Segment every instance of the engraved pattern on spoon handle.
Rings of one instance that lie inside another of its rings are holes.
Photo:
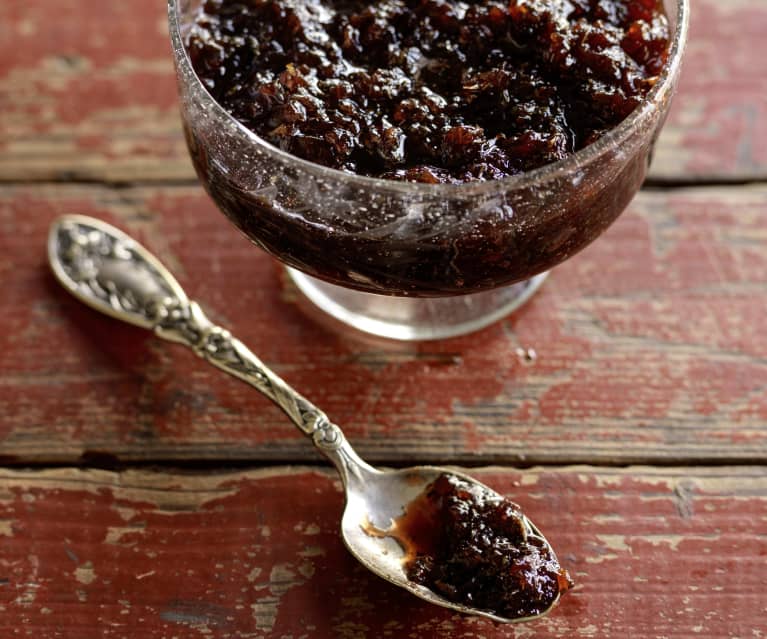
[[[184,344],[193,349],[195,353],[220,369],[246,382],[264,394],[281,408],[304,434],[316,438],[321,434],[321,439],[329,443],[331,439],[344,438],[330,422],[325,414],[275,374],[239,340],[233,337],[229,331],[211,322],[197,303],[165,299],[152,310],[157,320],[152,328],[157,335],[167,340]]]
[[[196,354],[220,369],[248,383],[277,404],[304,434],[311,437],[314,445],[334,464],[345,486],[355,483],[362,485],[370,475],[379,472],[357,455],[339,427],[330,421],[324,412],[319,409],[263,364],[261,360],[227,330],[211,322],[196,302],[167,298],[150,311],[156,318],[153,329],[158,336],[170,341],[184,344],[192,348]]]
[[[49,259],[53,272],[62,285],[81,301],[107,315],[153,331],[162,338],[189,346],[199,355],[217,367],[248,383],[277,404],[305,435],[312,437],[314,443],[324,454],[350,448],[339,428],[330,422],[325,414],[270,370],[241,342],[232,336],[229,331],[211,322],[196,302],[190,301],[177,281],[157,258],[126,234],[102,221],[85,216],[69,215],[58,219],[51,227],[48,242]]]

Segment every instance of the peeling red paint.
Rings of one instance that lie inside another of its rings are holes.
[[[91,312],[59,289],[44,262],[48,222],[64,212],[95,215],[125,228],[154,250],[209,312],[342,425],[364,457],[389,462],[583,462],[600,464],[753,460],[767,459],[767,253],[765,242],[767,191],[762,187],[671,189],[640,194],[628,211],[597,243],[554,271],[541,292],[517,314],[477,335],[435,344],[393,345],[332,333],[308,317],[277,264],[238,236],[197,186],[13,186],[14,181],[158,182],[194,178],[180,129],[163,1],[85,3],[81,0],[3,0],[0,5],[0,223],[3,329],[0,333],[0,462],[18,464],[55,461],[111,467],[128,460],[248,459],[256,463],[318,459],[278,409],[245,385],[221,375],[189,352]],[[93,628],[102,637],[406,637],[747,637],[763,631],[767,526],[767,479],[762,467],[604,469],[583,467],[550,471],[480,470],[477,476],[520,503],[551,540],[579,585],[549,618],[517,630],[461,617],[424,604],[366,572],[345,550],[337,532],[342,505],[339,482],[329,471],[278,468],[226,474],[85,471],[72,469],[0,473],[0,636],[83,638]],[[695,0],[690,44],[678,96],[656,151],[653,176],[670,180],[760,180],[767,176],[767,76],[764,72],[766,5],[759,0]]]
[[[97,623],[103,636],[165,637],[204,628],[211,637],[344,636],[351,626],[358,637],[385,637],[384,629],[396,626],[396,636],[442,636],[447,623],[452,637],[508,637],[511,629],[430,606],[368,573],[346,551],[337,533],[343,499],[330,472],[277,470],[229,475],[168,475],[134,471],[124,474],[70,470],[35,473],[4,473],[0,480],[0,519],[14,522],[12,537],[0,537],[1,629],[8,633],[24,618],[39,635],[57,628],[66,636]],[[767,584],[761,565],[767,552],[762,516],[767,505],[767,479],[758,468],[684,469],[614,471],[582,468],[547,471],[478,470],[478,477],[518,501],[547,535],[579,585],[549,617],[529,627],[534,636],[572,636],[581,628],[594,627],[594,636],[746,636],[761,623],[760,596]],[[685,517],[679,514],[680,485],[689,503]]]
[[[679,98],[672,109],[668,124],[680,137],[680,149],[685,149],[683,171],[709,177],[723,174],[764,175],[764,167],[767,161],[767,75],[764,62],[766,52],[764,39],[759,36],[767,19],[767,6],[761,1],[724,3],[713,0],[697,0],[692,6],[689,44],[679,87]]]
[[[152,0],[135,0],[129,4],[115,3],[89,3],[85,6],[81,0],[60,0],[54,4],[43,0],[7,0],[0,8],[0,19],[7,36],[0,40],[0,76],[5,75],[15,68],[34,65],[54,53],[61,57],[63,65],[79,58],[87,60],[95,67],[106,67],[125,57],[137,57],[149,60],[169,54],[169,46],[161,29],[165,6]]]
[[[342,425],[363,453],[377,460],[427,459],[499,460],[652,460],[656,456],[752,459],[766,450],[765,405],[767,336],[761,311],[767,304],[767,252],[750,262],[743,257],[756,250],[767,204],[765,189],[699,189],[641,194],[627,213],[594,245],[556,270],[539,294],[513,317],[476,335],[435,344],[382,346],[331,333],[299,310],[276,263],[239,236],[197,186],[121,189],[74,187],[14,187],[0,193],[0,214],[17,232],[0,236],[0,251],[11,258],[15,275],[5,280],[11,313],[0,339],[0,367],[15,381],[12,392],[0,390],[0,441],[6,454],[77,459],[86,452],[102,452],[122,458],[186,458],[317,459],[280,411],[246,385],[227,378],[184,349],[153,339],[149,334],[95,314],[61,291],[46,270],[43,248],[48,222],[57,214],[74,211],[105,218],[134,233],[161,257],[216,321],[231,328],[256,353]],[[701,246],[705,234],[704,265],[686,247]],[[534,347],[537,359],[526,363],[516,353]],[[54,360],[47,354],[54,343],[59,356]]]

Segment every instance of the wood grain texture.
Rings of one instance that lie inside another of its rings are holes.
[[[8,463],[81,462],[103,457],[125,460],[313,460],[316,455],[277,409],[246,385],[228,378],[183,349],[90,311],[59,288],[46,268],[44,245],[49,223],[58,213],[78,212],[108,219],[141,239],[170,266],[191,295],[201,301],[214,320],[228,327],[279,373],[339,422],[362,454],[376,461],[451,460],[466,463],[614,463],[765,462],[767,450],[767,187],[643,191],[619,221],[591,247],[557,269],[534,300],[512,317],[474,336],[418,346],[382,344],[329,330],[309,318],[275,264],[232,229],[198,187],[151,187],[120,189],[79,186],[28,186],[0,188],[0,276],[3,282],[3,328],[0,339],[0,454]]]
[[[130,182],[193,179],[193,175],[181,134],[176,105],[175,86],[165,16],[165,1],[138,0],[128,3],[79,0],[4,0],[0,5],[0,181],[52,181],[85,180]],[[652,176],[657,180],[751,180],[767,178],[767,42],[763,36],[763,25],[767,23],[767,5],[761,0],[692,0],[692,23],[689,48],[677,99],[658,147]]]
[[[192,474],[63,470],[0,473],[0,632],[4,636],[86,639],[100,637],[156,639],[174,637],[244,638],[248,637],[423,638],[448,636],[465,638],[535,637],[758,638],[767,617],[765,558],[767,553],[767,477],[761,467],[603,470],[577,467],[520,472],[490,468],[475,472],[479,478],[518,501],[547,536],[579,585],[548,618],[522,627],[499,626],[428,605],[368,573],[346,551],[337,533],[343,498],[334,475],[318,469],[271,468],[252,472]]]
[[[0,2],[0,331],[0,464],[207,463],[216,471],[0,470],[0,636],[73,639],[260,638],[580,638],[757,639],[767,632],[767,248],[767,186],[646,190],[607,234],[580,255],[555,270],[541,292],[516,315],[470,338],[410,346],[377,342],[316,322],[277,266],[230,227],[195,183],[180,129],[164,1],[4,0]],[[311,447],[268,401],[180,348],[93,313],[63,292],[47,271],[44,248],[48,225],[59,214],[75,212],[102,217],[136,236],[160,256],[214,320],[230,328],[274,369],[327,411],[367,459],[397,465],[418,461],[476,464],[589,463],[561,468],[483,468],[474,474],[518,502],[547,534],[579,585],[549,618],[523,627],[502,627],[428,606],[369,574],[348,555],[336,531],[343,506],[339,483],[329,469],[285,466],[226,472],[228,462],[257,465],[317,461]],[[758,181],[767,179],[767,4],[762,0],[694,0],[689,48],[676,101],[656,150],[652,174],[655,184]],[[663,465],[612,469],[598,466],[630,463]]]

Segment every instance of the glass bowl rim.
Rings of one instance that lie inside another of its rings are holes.
[[[279,149],[243,125],[213,98],[195,72],[182,37],[178,10],[181,0],[168,0],[168,14],[171,40],[175,59],[184,82],[189,81],[200,91],[216,115],[233,124],[238,132],[269,155],[274,156],[286,164],[295,166],[317,177],[344,183],[359,188],[413,195],[456,197],[481,195],[489,192],[508,191],[519,188],[530,188],[569,175],[597,160],[612,149],[621,146],[643,123],[654,115],[657,105],[664,102],[671,92],[679,72],[689,29],[689,0],[677,0],[676,26],[669,51],[669,58],[656,83],[639,106],[624,120],[593,143],[563,159],[526,172],[496,180],[455,184],[430,184],[415,182],[405,182],[350,173],[309,161]]]

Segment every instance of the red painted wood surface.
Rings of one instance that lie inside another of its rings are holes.
[[[487,469],[477,473],[480,478],[520,502],[533,521],[547,533],[578,585],[547,618],[523,627],[498,626],[489,621],[467,618],[427,604],[367,572],[347,553],[337,533],[343,503],[337,480],[326,471],[281,468],[226,474],[175,474],[62,470],[28,473],[7,471],[0,474],[0,633],[4,636],[88,639],[92,637],[239,637],[421,638],[442,636],[471,638],[530,637],[707,637],[759,637],[767,617],[767,533],[767,478],[762,468],[600,470],[582,467],[521,472]]]
[[[0,4],[0,459],[0,590],[0,638],[339,637],[459,637],[756,638],[766,634],[767,514],[767,40],[767,4],[762,0],[693,0],[691,37],[678,96],[656,152],[654,183],[597,243],[554,271],[542,291],[516,315],[472,337],[414,346],[376,342],[316,323],[274,263],[231,229],[194,181],[180,132],[163,1],[3,0]],[[336,530],[343,503],[338,483],[326,467],[269,466],[320,461],[280,412],[248,387],[227,378],[184,350],[90,312],[61,290],[46,269],[44,247],[48,224],[58,214],[72,212],[101,216],[137,236],[162,258],[216,321],[229,327],[280,374],[328,411],[365,457],[396,466],[418,461],[508,465],[476,472],[482,479],[520,502],[553,543],[580,585],[548,619],[522,627],[502,627],[430,607],[368,574],[345,551]],[[516,471],[507,464],[587,464]],[[614,471],[606,465],[646,463]],[[244,468],[226,471],[234,459]],[[162,466],[182,463],[184,472]]]
[[[767,188],[653,191],[642,193],[613,228],[583,253],[556,269],[536,299],[509,319],[474,336],[416,347],[363,342],[327,330],[300,311],[296,296],[275,264],[232,230],[198,187],[120,189],[52,186],[0,189],[0,218],[14,232],[0,236],[0,266],[6,303],[5,332],[0,335],[0,370],[4,371],[0,401],[0,451],[8,460],[73,461],[107,453],[123,460],[192,459],[312,460],[316,455],[281,413],[248,386],[231,379],[183,349],[92,312],[60,289],[48,272],[43,253],[48,224],[58,213],[79,212],[109,219],[141,238],[174,270],[191,295],[200,300],[218,322],[230,328],[262,358],[343,426],[362,453],[378,461],[449,460],[476,463],[729,461],[767,459],[767,258],[764,230],[767,219]],[[529,362],[523,353],[534,348],[536,358]]]
[[[101,180],[136,181],[193,178],[181,135],[176,108],[175,87],[163,0],[134,0],[130,2],[87,2],[83,0],[4,0],[0,5],[0,166],[0,180],[66,180],[72,177]],[[693,16],[689,48],[677,101],[659,145],[653,172],[660,180],[759,179],[767,175],[767,40],[762,36],[767,19],[767,4],[760,0],[691,0]]]

